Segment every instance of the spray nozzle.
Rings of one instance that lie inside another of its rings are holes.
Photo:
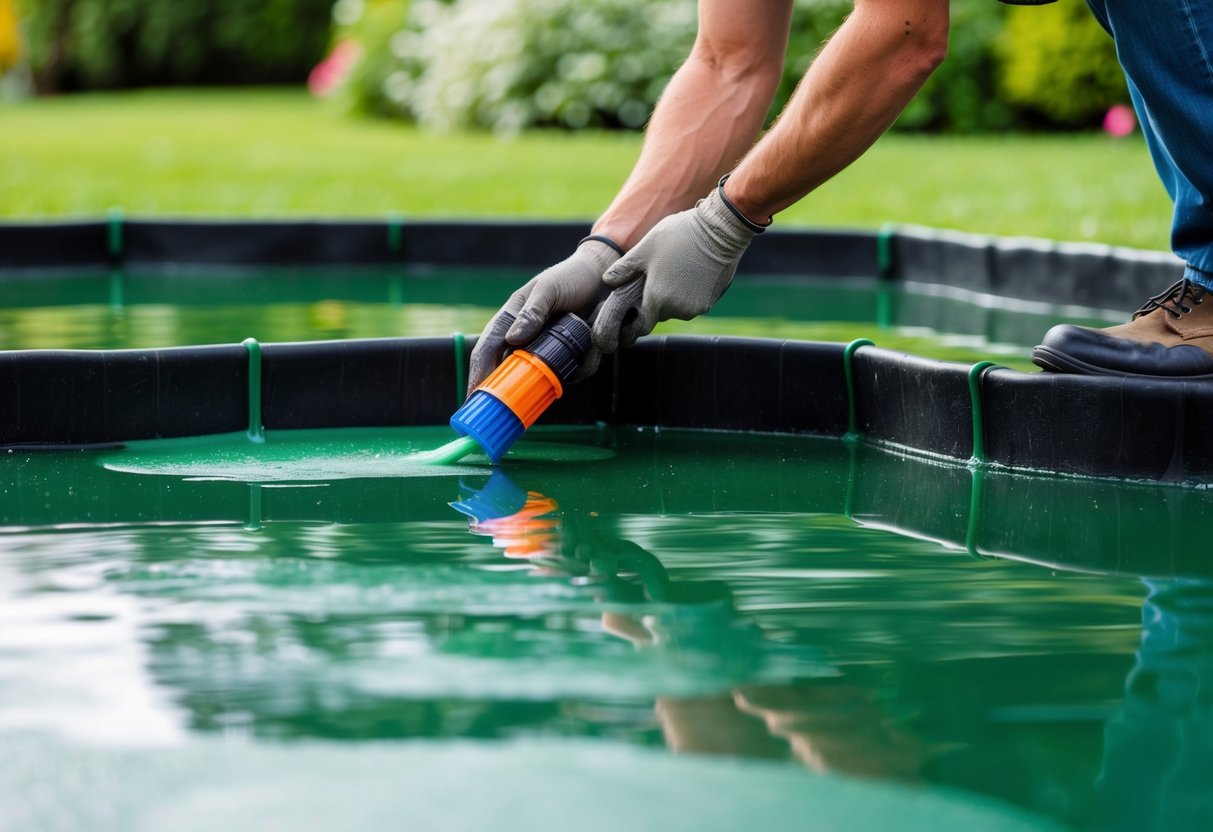
[[[497,462],[513,444],[550,404],[562,395],[563,385],[574,372],[591,345],[590,326],[570,312],[553,321],[527,346],[510,354],[484,382],[477,387],[451,418],[450,423],[458,434],[473,437],[493,462]]]

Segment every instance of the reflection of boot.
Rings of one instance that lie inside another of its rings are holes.
[[[1180,378],[1213,377],[1213,303],[1206,304],[1207,291],[1202,287],[1184,278],[1161,294],[1150,299],[1135,314],[1129,323],[1102,329],[1094,329],[1070,325],[1055,326],[1046,334],[1043,343],[1032,351],[1032,360],[1046,370],[1065,373],[1105,375],[1127,375]]]

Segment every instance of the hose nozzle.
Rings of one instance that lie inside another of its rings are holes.
[[[550,323],[527,347],[512,352],[485,381],[477,387],[451,418],[450,425],[461,436],[471,436],[483,449],[492,462],[497,463],[508,449],[563,392],[563,385],[574,372],[591,345],[590,326],[570,312]]]

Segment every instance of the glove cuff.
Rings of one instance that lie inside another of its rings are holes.
[[[626,253],[622,246],[609,237],[599,234],[592,234],[583,238],[578,242],[578,246],[591,241],[601,243],[612,249],[621,257]]]
[[[771,224],[773,220],[769,218],[765,224],[759,224],[754,222],[747,217],[729,200],[724,191],[724,185],[731,174],[726,174],[719,180],[716,191],[720,199],[728,210],[754,234],[759,234],[766,230]]]
[[[592,235],[582,239],[579,243],[574,256],[580,260],[589,260],[600,276],[622,256],[622,248],[608,238],[597,235]]]

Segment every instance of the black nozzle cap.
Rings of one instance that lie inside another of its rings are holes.
[[[591,346],[591,328],[577,316],[571,313],[567,313],[549,323],[545,328],[525,349],[532,354],[544,361],[564,383],[572,375]]]

